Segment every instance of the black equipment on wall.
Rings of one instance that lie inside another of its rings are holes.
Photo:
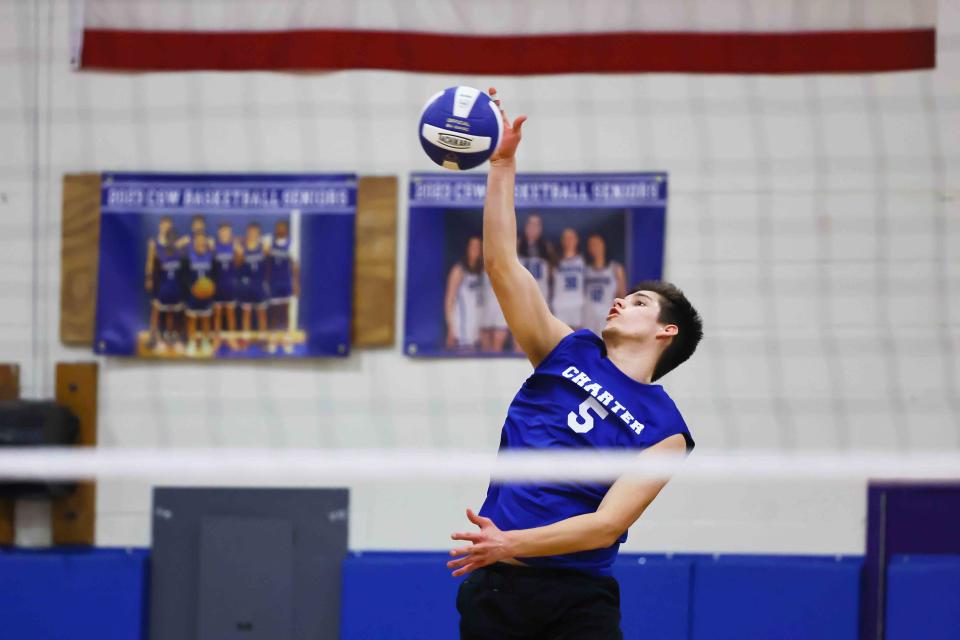
[[[51,401],[41,400],[12,400],[0,402],[0,447],[61,446],[75,445],[79,432],[79,420],[70,410]],[[57,498],[68,494],[74,490],[75,485],[67,483],[17,482],[0,482],[0,498],[39,497]]]

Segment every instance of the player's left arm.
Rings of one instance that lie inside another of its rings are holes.
[[[234,266],[239,267],[243,264],[244,252],[243,245],[239,239],[234,239],[233,245],[234,253]]]
[[[211,262],[211,266],[210,273],[208,277],[215,282],[219,282],[221,271],[221,266],[219,260],[214,256]]]
[[[148,247],[145,270],[145,288],[148,292],[152,292],[153,284],[153,276],[154,264],[156,257],[156,244],[153,238],[148,240]]]
[[[543,527],[502,532],[489,518],[478,516],[468,509],[467,518],[481,529],[478,533],[466,532],[452,534],[452,539],[470,541],[472,545],[452,550],[451,555],[460,557],[447,563],[448,568],[455,569],[452,576],[458,576],[505,559],[558,555],[609,547],[639,518],[669,480],[668,478],[641,480],[624,477],[613,483],[596,512],[575,516]],[[645,450],[640,456],[650,452],[667,455],[682,455],[687,450],[683,435],[675,434]]]
[[[180,260],[176,275],[176,278],[179,284],[181,290],[185,293],[189,292],[191,285],[191,273],[189,257],[185,255]]]

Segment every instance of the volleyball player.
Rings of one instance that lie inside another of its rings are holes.
[[[550,284],[552,264],[554,255],[552,246],[543,234],[543,220],[539,214],[529,214],[523,226],[523,232],[518,244],[518,253],[521,264],[530,272],[538,286],[541,295],[545,300],[550,300]],[[520,353],[522,349],[514,335],[513,346],[515,352]]]
[[[236,331],[236,310],[238,290],[238,276],[237,241],[234,237],[231,223],[224,221],[218,225],[214,248],[214,259],[217,264],[215,283],[216,287],[213,304],[213,327],[215,338],[214,349],[219,349],[225,327],[232,337]],[[226,341],[231,349],[236,349],[238,345],[235,339],[231,337]]]
[[[544,298],[548,299],[549,293],[550,271],[553,258],[553,247],[543,235],[543,220],[539,214],[530,214],[523,225],[524,231],[518,245],[518,252],[521,263],[533,276]]]
[[[583,326],[599,335],[603,330],[609,310],[609,302],[615,297],[623,297],[626,293],[626,280],[623,266],[616,261],[608,260],[605,239],[599,234],[593,234],[588,237],[587,244],[588,262],[586,266],[584,279],[585,297],[583,316],[584,320]]]
[[[254,311],[256,314],[258,333],[258,339],[262,339],[263,335],[267,328],[267,315],[268,293],[266,283],[266,259],[267,255],[261,233],[261,228],[258,223],[252,222],[247,225],[244,238],[238,247],[239,262],[238,275],[238,293],[241,309],[243,337],[241,347],[246,348],[254,337],[252,322]]]
[[[509,333],[505,318],[497,300],[490,280],[485,271],[481,272],[482,287],[480,317],[480,351],[487,353],[502,353]]]
[[[275,223],[273,239],[270,244],[268,261],[269,321],[271,332],[268,350],[271,354],[277,351],[277,333],[282,334],[283,350],[289,354],[293,352],[291,329],[290,304],[294,296],[298,295],[298,265],[291,255],[289,225],[286,220],[280,220]]]
[[[694,443],[678,410],[661,386],[652,383],[691,356],[703,332],[699,316],[678,288],[663,282],[645,282],[629,295],[612,300],[602,338],[586,330],[575,332],[551,313],[537,281],[518,259],[514,203],[515,157],[523,115],[511,126],[504,114],[504,131],[500,146],[491,158],[484,212],[484,263],[510,328],[535,369],[510,405],[501,438],[501,450],[616,448],[684,454]],[[609,486],[575,483],[491,483],[479,516],[467,509],[467,518],[481,529],[477,532],[454,533],[451,538],[473,543],[451,551],[453,575],[469,574],[457,593],[461,639],[552,638],[603,640],[621,638],[618,586],[610,570],[627,528],[642,514],[667,481],[621,478]]]
[[[150,333],[148,348],[162,354],[169,348],[175,348],[178,343],[176,333],[176,315],[183,309],[182,272],[182,252],[176,247],[175,232],[172,219],[168,216],[163,216],[159,222],[156,236],[148,239],[145,281],[145,288],[151,296]],[[164,329],[160,330],[161,319]]]
[[[579,236],[574,229],[569,227],[564,229],[561,235],[561,256],[557,264],[554,274],[554,282],[552,302],[552,309],[557,318],[575,330],[583,327],[584,290],[584,278],[585,262],[583,256],[579,252]]]
[[[482,303],[482,251],[480,237],[469,237],[466,245],[463,258],[452,266],[448,275],[444,306],[447,330],[446,343],[447,349],[475,349],[479,338],[479,326]]]
[[[213,298],[215,286],[212,281],[218,279],[215,271],[218,265],[214,258],[214,253],[205,234],[194,234],[184,257],[184,267],[186,291],[186,320],[187,340],[186,355],[191,357],[199,355],[206,356],[213,354],[210,341]],[[204,284],[207,288],[203,289]]]

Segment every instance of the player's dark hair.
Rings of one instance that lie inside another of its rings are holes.
[[[482,243],[480,236],[470,236],[465,245],[463,255],[461,262],[464,269],[471,273],[480,274],[484,272],[483,255],[482,246],[475,265],[472,268],[469,263],[468,254],[468,249],[470,244],[474,239]]]
[[[554,262],[554,254],[552,246],[547,240],[543,232],[532,247],[528,241],[525,232],[519,233],[518,255],[522,257],[530,257],[535,256],[543,258],[552,263]],[[543,225],[543,218],[540,214],[534,213],[528,216],[524,222],[524,228],[531,218],[536,217],[541,220],[541,228]]]
[[[697,311],[679,288],[672,284],[664,281],[649,280],[640,282],[633,288],[634,292],[642,290],[656,292],[660,298],[660,310],[658,321],[665,324],[675,324],[678,329],[669,346],[665,349],[655,367],[652,378],[655,381],[688,359],[694,352],[703,335],[702,319]]]
[[[227,228],[231,228],[232,230],[232,226],[230,222],[226,221],[223,221],[218,224],[218,229]]]
[[[594,258],[589,249],[590,240],[595,237],[600,239],[603,243],[604,249],[604,263],[601,267],[606,268],[611,262],[608,245],[604,236],[598,232],[593,232],[588,235],[584,244],[584,250],[588,263],[592,266]]]
[[[158,236],[161,242],[165,244],[169,241],[171,237],[175,236],[176,230],[173,224],[173,220],[171,216],[164,216],[159,219],[158,228]],[[171,226],[167,229],[161,236],[159,226],[166,222]]]
[[[196,214],[195,215],[191,217],[191,222],[190,220],[191,227],[195,222],[199,221],[205,223],[206,225],[206,222],[203,216],[204,215]]]
[[[257,222],[251,222],[247,224],[246,229],[249,230],[255,228],[258,230],[261,230],[261,225]]]

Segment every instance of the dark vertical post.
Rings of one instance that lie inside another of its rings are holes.
[[[19,365],[13,364],[0,364],[0,401],[15,400],[20,398],[19,371]],[[0,499],[0,545],[13,545],[15,538],[15,500],[11,499]]]
[[[95,447],[97,442],[97,389],[98,367],[97,363],[58,363],[56,369],[56,402],[72,411],[79,418],[80,427],[78,445],[82,447]],[[53,543],[57,545],[93,545],[95,533],[96,487],[94,482],[82,482],[77,484],[77,490],[68,496],[53,501],[51,513]]]

